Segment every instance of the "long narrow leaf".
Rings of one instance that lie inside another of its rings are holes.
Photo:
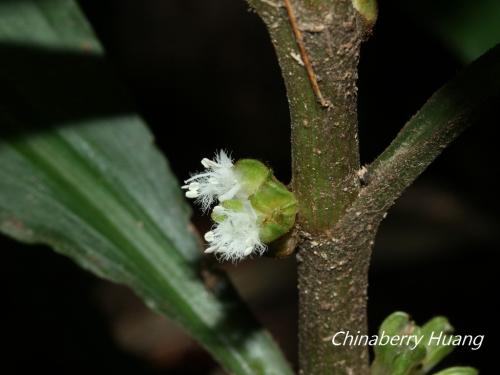
[[[190,212],[164,158],[153,145],[153,139],[143,122],[133,111],[104,61],[102,49],[75,3],[70,0],[13,0],[0,2],[0,209],[0,231],[23,242],[48,244],[57,251],[74,259],[83,267],[104,278],[127,285],[134,289],[151,308],[179,322],[192,336],[203,344],[229,372],[236,374],[287,374],[291,372],[281,353],[271,338],[256,322],[223,276],[212,274],[206,284],[202,278],[208,271],[201,272],[198,243],[189,223]]]

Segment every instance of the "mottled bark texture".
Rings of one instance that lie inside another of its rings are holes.
[[[290,107],[292,134],[293,189],[300,203],[299,225],[303,238],[298,253],[299,295],[300,302],[299,321],[299,350],[301,374],[362,373],[368,372],[368,359],[366,348],[332,347],[331,336],[339,330],[366,331],[366,292],[371,236],[362,236],[362,244],[353,249],[361,237],[352,240],[334,230],[335,224],[359,192],[359,158],[357,132],[357,68],[360,44],[367,32],[367,24],[353,7],[350,0],[321,1],[303,0],[271,2],[256,0],[251,2],[267,25],[282,69]],[[321,92],[315,92],[299,43],[303,43]],[[288,5],[296,18],[296,26],[290,19],[290,11]],[[298,28],[303,40],[297,40],[297,31],[294,27]]]
[[[247,0],[267,25],[278,57],[287,90],[291,116],[293,177],[292,186],[299,200],[298,230],[301,236],[298,247],[299,324],[299,355],[300,373],[306,375],[346,374],[359,375],[369,374],[368,349],[362,346],[333,346],[331,340],[336,331],[366,332],[367,278],[371,252],[378,227],[387,210],[401,193],[473,119],[483,105],[498,99],[500,84],[500,53],[498,48],[437,92],[414,118],[410,120],[387,150],[368,168],[360,170],[357,134],[357,68],[360,47],[376,17],[376,6],[371,0]]]

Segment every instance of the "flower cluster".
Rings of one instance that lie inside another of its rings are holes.
[[[268,244],[289,231],[294,225],[298,205],[294,194],[275,178],[270,168],[256,159],[242,159],[235,162],[223,151],[219,151],[213,160],[204,158],[201,162],[205,169],[186,180],[182,188],[186,190],[186,197],[194,199],[202,208],[206,212],[216,203],[211,213],[214,224],[212,229],[203,236],[209,245],[205,252],[214,254],[221,259],[225,260],[238,261],[252,254],[262,254],[266,249]]]
[[[267,246],[261,241],[259,233],[260,228],[258,215],[249,200],[249,194],[245,191],[243,181],[244,176],[238,172],[232,160],[222,149],[213,160],[205,158],[200,163],[206,168],[185,181],[185,185],[181,188],[186,190],[186,197],[195,199],[205,212],[215,203],[219,204],[212,210],[212,217],[215,223],[211,231],[207,232],[203,238],[210,244],[205,253],[214,253],[224,260],[237,261],[253,253],[263,254]]]

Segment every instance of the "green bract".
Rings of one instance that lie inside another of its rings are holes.
[[[282,183],[274,176],[272,170],[260,161],[253,159],[242,159],[235,163],[235,171],[238,175],[244,191],[248,194],[248,198],[258,217],[259,231],[259,236],[262,242],[269,243],[282,236],[292,229],[298,209],[298,203],[294,194]],[[239,205],[232,200],[221,203],[225,208],[238,210]],[[241,201],[239,207],[243,207]]]
[[[409,336],[411,340],[402,342],[411,343],[407,345],[379,345],[375,347],[375,357],[371,371],[371,375],[422,375],[426,374],[455,348],[449,339],[459,337],[451,335],[454,330],[446,318],[441,316],[435,317],[420,327],[415,324],[405,312],[394,312],[385,319],[379,329],[379,335],[398,336]],[[435,375],[477,375],[477,370],[469,367],[453,367],[434,374]],[[437,336],[445,340],[436,340]]]
[[[262,255],[266,250],[268,244],[290,231],[294,225],[298,207],[298,203],[293,193],[288,190],[286,186],[276,179],[271,169],[261,162],[254,159],[242,159],[234,163],[229,154],[222,150],[215,154],[214,159],[202,158],[201,163],[206,169],[185,180],[186,197],[194,199],[205,210],[217,203],[210,214],[215,224],[203,237],[209,244],[204,253],[213,253],[223,260],[238,261],[252,254]]]

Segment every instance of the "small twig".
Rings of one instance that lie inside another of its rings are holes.
[[[291,27],[294,34],[297,45],[305,68],[314,93],[316,96],[320,104],[324,107],[329,107],[330,103],[324,98],[322,94],[318,83],[317,78],[310,60],[304,43],[302,34],[298,26],[297,20],[291,4],[290,0],[284,0],[285,7],[287,12]]]
[[[401,194],[459,134],[475,121],[485,108],[496,105],[500,99],[500,44],[492,49],[466,68],[460,74],[437,91],[411,120],[407,123],[388,147],[368,168],[362,175],[366,185],[352,206],[352,212],[358,211],[385,212]]]

